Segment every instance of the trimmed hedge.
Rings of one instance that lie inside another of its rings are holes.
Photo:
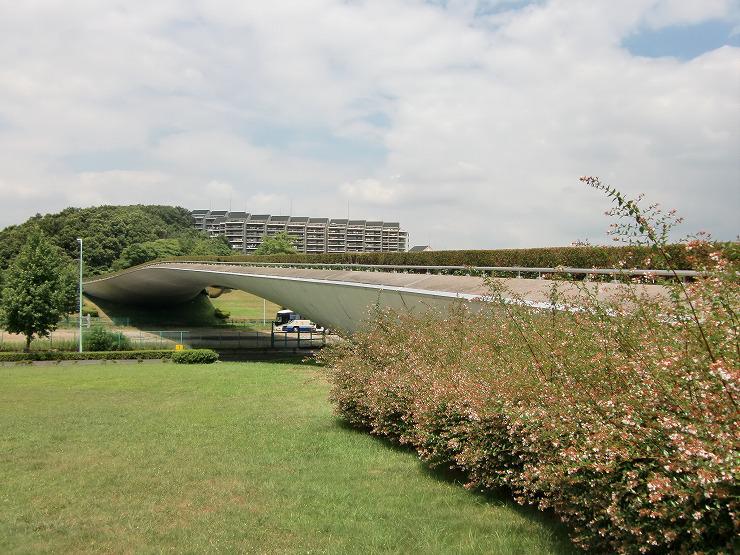
[[[405,252],[367,253],[341,253],[323,254],[206,256],[196,257],[200,261],[227,262],[254,262],[391,265],[463,266],[530,267],[545,267],[610,268],[620,267],[648,269],[664,269],[650,247],[630,246],[581,246],[570,247],[517,249],[436,251],[413,253]],[[674,268],[700,270],[704,262],[709,263],[709,252],[718,246],[730,261],[740,259],[740,243],[734,242],[713,245],[705,249],[706,253],[689,252],[683,244],[668,245],[667,250],[672,258]],[[193,257],[176,257],[171,260],[193,260]]]
[[[161,359],[170,359],[174,351],[168,350],[146,350],[142,351],[112,351],[80,352],[57,351],[21,352],[0,352],[0,362],[46,361],[83,360],[113,360],[146,359],[150,360]]]
[[[219,355],[215,351],[208,349],[196,349],[192,350],[185,350],[172,352],[172,362],[179,364],[209,364],[218,361]]]

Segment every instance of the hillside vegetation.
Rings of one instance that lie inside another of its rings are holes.
[[[86,208],[68,208],[56,214],[36,215],[22,224],[8,227],[0,231],[0,270],[6,269],[14,257],[19,253],[31,230],[37,227],[72,260],[78,256],[77,238],[83,238],[86,273],[94,275],[114,268],[119,269],[164,256],[193,255],[227,255],[231,251],[223,239],[209,239],[191,228],[190,212],[180,207],[149,205],[131,205],[127,206],[102,206]]]

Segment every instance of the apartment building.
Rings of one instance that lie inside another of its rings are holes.
[[[193,210],[192,214],[194,227],[207,233],[213,237],[221,235],[225,236],[234,250],[246,254],[254,252],[261,243],[264,236],[285,232],[295,239],[295,248],[302,253],[380,252],[402,252],[406,250],[408,234],[400,228],[400,223],[393,222],[265,215],[217,210]]]

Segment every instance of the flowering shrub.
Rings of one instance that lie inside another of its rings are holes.
[[[492,284],[492,300],[482,311],[461,303],[446,313],[411,314],[374,310],[368,330],[322,354],[333,386],[331,398],[339,414],[353,424],[413,447],[427,464],[453,467],[466,473],[470,489],[510,488],[517,501],[553,509],[570,527],[575,544],[593,551],[628,553],[699,552],[730,553],[740,524],[737,479],[740,468],[738,406],[740,383],[738,335],[738,264],[711,250],[709,241],[699,238],[686,243],[687,251],[701,251],[706,278],[687,285],[677,280],[663,295],[649,296],[639,285],[623,286],[619,295],[603,300],[597,283],[578,285],[578,295],[567,294],[553,281],[550,310],[535,310],[499,285]],[[672,269],[670,253],[663,248],[676,217],[654,206],[646,209],[590,177],[585,181],[616,199],[613,214],[634,222],[614,228],[615,236],[646,244],[654,258]]]

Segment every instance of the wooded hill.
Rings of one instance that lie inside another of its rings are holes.
[[[232,251],[223,239],[209,239],[193,229],[190,212],[182,207],[151,205],[112,206],[107,205],[87,208],[68,208],[56,214],[36,215],[22,224],[10,226],[0,231],[0,270],[7,268],[13,258],[17,255],[33,227],[39,228],[73,260],[78,256],[78,237],[83,239],[86,274],[97,274],[113,269],[119,269],[160,257],[197,254],[227,255]]]

